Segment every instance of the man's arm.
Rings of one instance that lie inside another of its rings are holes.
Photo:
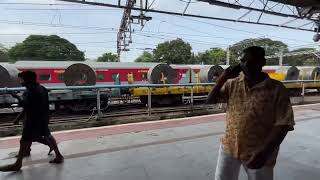
[[[262,146],[261,145],[261,149],[258,149],[256,152],[247,163],[248,168],[254,169],[258,169],[264,166],[266,162],[277,148],[278,148],[286,136],[289,130],[290,130],[290,126],[286,125],[282,126],[277,126],[273,127],[269,135]]]
[[[247,164],[249,168],[256,169],[261,168],[280,145],[286,136],[288,132],[288,131],[292,131],[294,129],[293,127],[295,123],[294,120],[294,116],[289,96],[286,88],[281,84],[278,90],[279,91],[278,96],[277,102],[275,103],[276,111],[275,109],[276,119],[274,125],[265,141],[264,142],[260,149],[258,149],[254,155],[252,157]]]
[[[216,82],[215,86],[214,87],[210,93],[209,93],[206,103],[209,104],[216,104],[218,102],[220,95],[221,90],[223,86],[227,80],[226,76],[223,73],[218,79]]]

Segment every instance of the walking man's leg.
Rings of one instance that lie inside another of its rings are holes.
[[[21,169],[22,165],[23,157],[24,157],[26,153],[28,153],[32,143],[31,141],[21,141],[20,143],[20,147],[17,158],[16,162],[13,164],[8,165],[0,167],[0,171],[19,171]]]
[[[45,137],[41,137],[37,139],[36,138],[36,142],[43,144],[47,146],[49,146],[49,148],[50,148],[48,154],[49,156],[50,154],[53,150],[53,148],[48,145],[50,144],[49,143],[46,139]]]
[[[222,144],[220,147],[218,159],[216,169],[215,176],[215,180],[238,180],[238,179],[241,163],[242,162],[225,153],[223,149]]]
[[[247,174],[248,178],[248,180],[273,180],[273,169],[274,169],[273,167],[265,166],[260,169],[251,169],[247,168],[244,164],[244,168]]]
[[[48,135],[50,136],[46,136],[45,139],[47,141],[50,148],[53,149],[56,155],[55,159],[49,162],[52,163],[56,163],[58,164],[63,162],[64,161],[64,157],[63,157],[58,148],[56,141],[52,135]]]

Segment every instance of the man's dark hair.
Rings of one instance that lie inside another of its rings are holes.
[[[26,82],[32,83],[36,83],[37,77],[36,73],[32,71],[22,71],[24,72],[20,72],[18,75],[19,78],[21,78]]]
[[[249,47],[243,50],[243,53],[248,53],[252,55],[256,58],[263,61],[263,64],[267,63],[266,62],[265,56],[265,52],[264,48],[257,46],[252,46],[250,47]]]

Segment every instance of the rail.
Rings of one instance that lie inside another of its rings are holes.
[[[158,87],[162,87],[181,86],[179,87],[187,86],[191,86],[189,87],[196,86],[200,86],[215,85],[215,83],[189,83],[185,84],[131,84],[111,85],[104,85],[84,86],[59,86],[45,87],[49,90],[86,90],[112,88],[128,88],[145,87],[154,88]],[[23,91],[26,89],[23,87],[18,87],[14,88],[0,88],[0,93],[3,93],[15,91]]]
[[[191,110],[193,110],[194,105],[193,103],[194,97],[193,87],[196,86],[206,86],[215,85],[215,83],[188,83],[186,84],[133,84],[111,85],[106,85],[84,86],[57,86],[47,87],[48,90],[97,90],[97,113],[96,115],[98,120],[102,115],[101,108],[100,89],[115,88],[131,88],[144,87],[148,88],[148,95],[147,108],[149,117],[152,113],[152,92],[151,88],[170,87],[174,86],[177,87],[189,87],[191,88],[190,101]],[[301,95],[304,96],[305,94],[305,83],[320,83],[320,80],[286,80],[281,82],[285,83],[283,84],[298,83],[302,83],[302,91]],[[0,93],[7,93],[21,91],[25,91],[25,87],[18,87],[10,88],[4,87],[6,88],[0,88]]]

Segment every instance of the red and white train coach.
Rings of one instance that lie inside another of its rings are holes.
[[[36,72],[38,76],[38,82],[46,86],[65,86],[66,77],[70,79],[68,80],[74,81],[78,80],[78,84],[72,84],[75,85],[94,85],[91,83],[84,83],[87,81],[90,80],[88,76],[93,73],[95,77],[94,84],[115,84],[118,80],[118,83],[124,84],[131,83],[148,83],[148,73],[149,69],[158,64],[155,63],[125,63],[113,62],[115,63],[107,62],[87,62],[65,61],[19,61],[9,65],[15,68],[20,71],[24,71],[29,70]],[[81,84],[81,80],[85,82]]]

